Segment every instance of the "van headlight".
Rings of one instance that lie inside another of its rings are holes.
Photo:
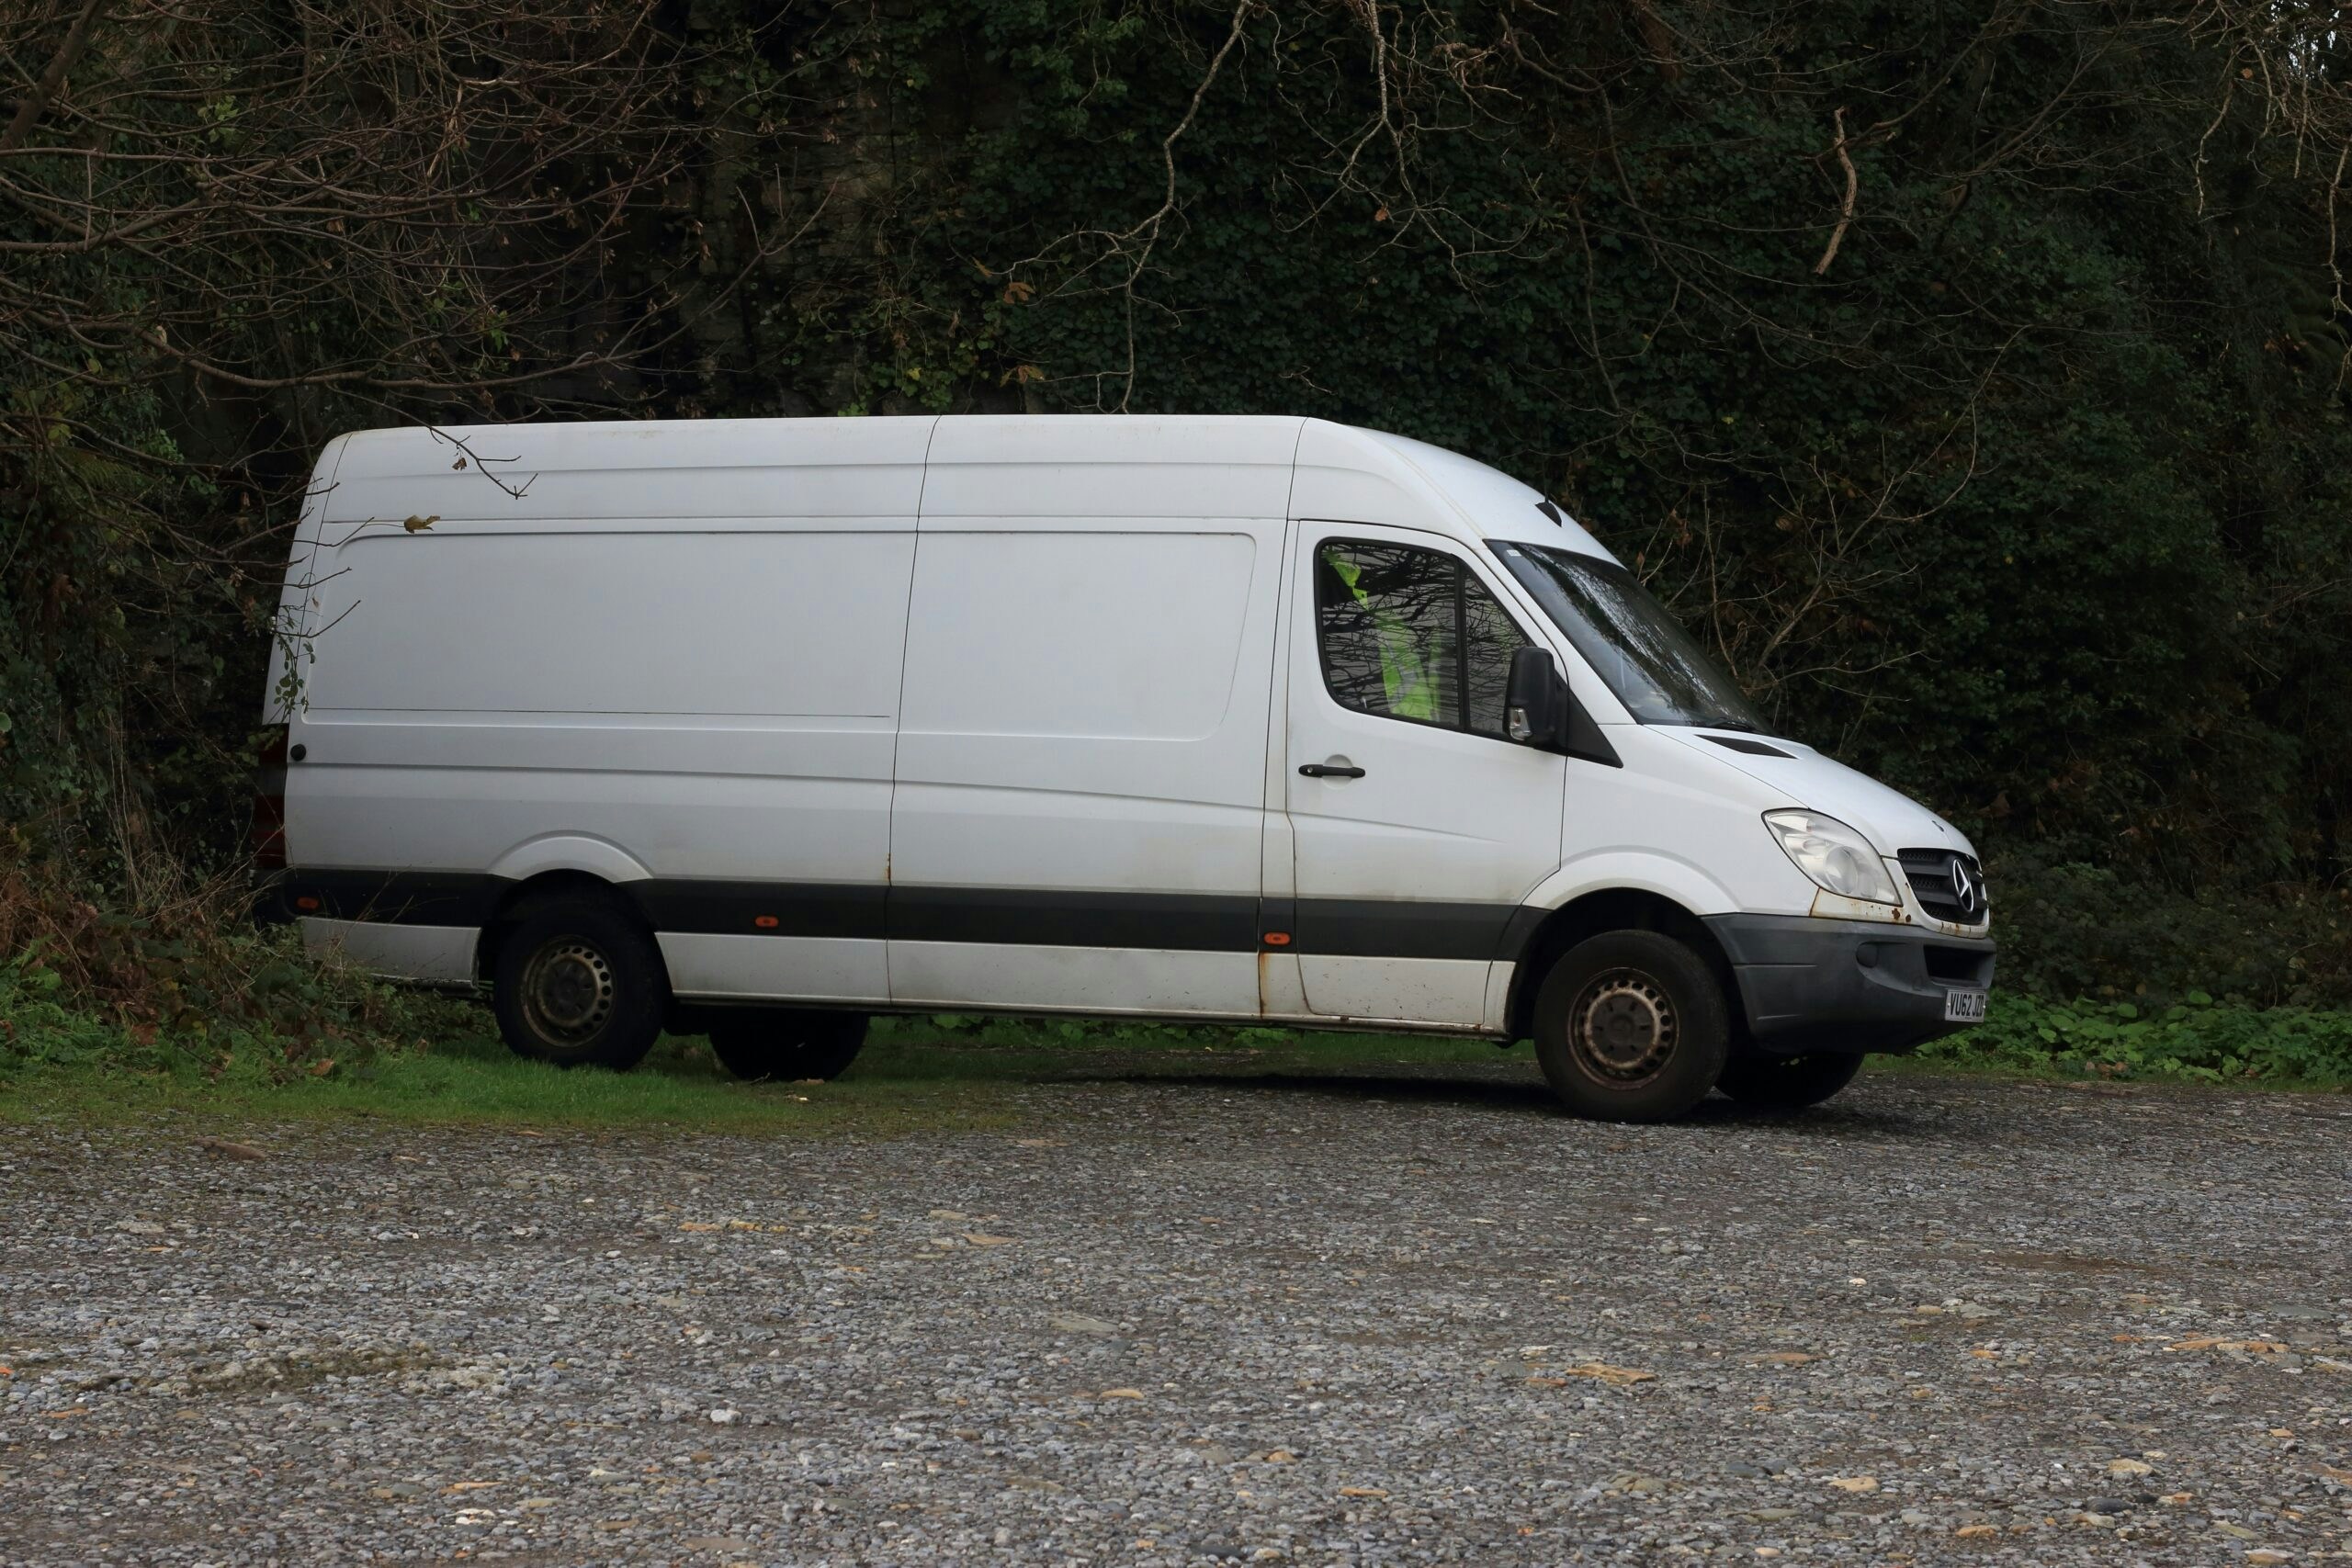
[[[1765,814],[1763,820],[1795,866],[1822,889],[1843,897],[1888,905],[1900,905],[1901,897],[1879,854],[1860,832],[1835,818],[1805,810],[1781,810]]]

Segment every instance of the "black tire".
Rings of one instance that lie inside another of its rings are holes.
[[[670,997],[666,968],[657,944],[639,921],[616,903],[589,897],[569,897],[527,908],[498,949],[492,1000],[502,1033],[512,1049],[523,1057],[565,1066],[592,1066],[624,1071],[641,1061],[660,1033]]]
[[[1707,963],[1689,946],[1671,937],[1647,931],[1620,931],[1589,938],[1558,960],[1538,992],[1534,1016],[1535,1054],[1548,1081],[1570,1111],[1582,1117],[1620,1122],[1658,1122],[1679,1118],[1698,1103],[1721,1078],[1728,1054],[1730,1024],[1724,991]]]
[[[1860,1072],[1863,1058],[1858,1055],[1822,1054],[1777,1056],[1750,1052],[1730,1060],[1718,1084],[1724,1094],[1741,1103],[1761,1109],[1792,1111],[1820,1104],[1845,1089]]]
[[[863,1013],[816,1010],[749,1009],[715,1017],[707,1032],[714,1054],[731,1074],[741,1078],[786,1080],[832,1079],[851,1066],[865,1043],[869,1019]]]

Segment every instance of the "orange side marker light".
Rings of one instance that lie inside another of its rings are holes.
[[[1290,933],[1278,931],[1270,931],[1263,934],[1263,941],[1266,945],[1272,947],[1289,946],[1293,940]]]
[[[319,897],[309,896],[300,896],[294,900],[297,908],[308,911],[317,910],[322,906]]]
[[[754,917],[753,925],[759,929],[769,930],[777,928],[780,923],[779,917],[765,914]]]

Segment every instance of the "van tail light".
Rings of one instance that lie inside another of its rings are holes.
[[[287,773],[288,732],[285,726],[268,726],[258,751],[248,845],[254,868],[266,871],[283,870],[288,864],[285,833],[285,791]]]

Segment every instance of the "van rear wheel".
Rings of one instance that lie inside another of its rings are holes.
[[[641,1061],[660,1033],[669,994],[666,969],[653,938],[626,912],[602,900],[569,897],[527,909],[500,944],[493,979],[493,1005],[502,1033],[514,1052],[527,1058],[564,1066],[594,1066],[624,1071]]]
[[[1818,1104],[1835,1096],[1853,1080],[1863,1065],[1859,1055],[1802,1055],[1778,1057],[1757,1053],[1737,1056],[1728,1063],[1718,1086],[1732,1100],[1764,1110],[1796,1110]]]
[[[866,1014],[842,1011],[775,1009],[748,1009],[723,1014],[712,1020],[708,1035],[715,1055],[736,1077],[788,1080],[831,1079],[847,1068],[864,1046],[869,1021]]]
[[[1556,963],[1537,994],[1533,1043],[1544,1076],[1570,1111],[1584,1117],[1620,1122],[1657,1122],[1678,1118],[1697,1104],[1721,1078],[1728,1054],[1730,1025],[1724,995],[1708,964],[1688,945],[1660,932],[1629,930],[1596,935],[1575,946]]]

